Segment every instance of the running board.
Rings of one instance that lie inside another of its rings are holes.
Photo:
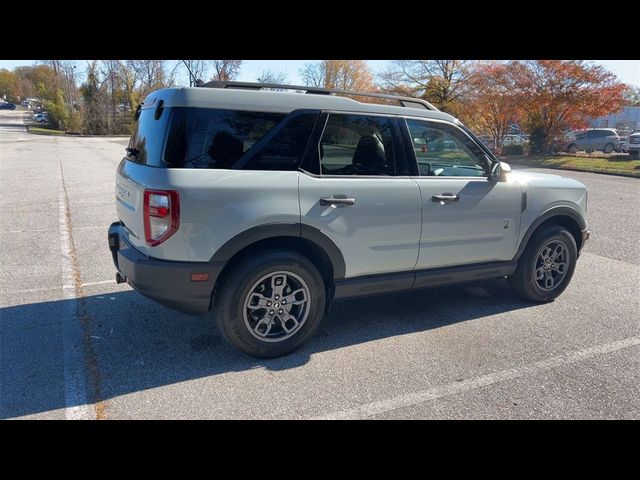
[[[404,272],[364,276],[338,280],[335,283],[335,299],[348,298],[397,292],[410,290],[471,282],[479,280],[501,278],[513,274],[517,266],[517,262],[492,262],[481,264],[423,270],[411,272]]]

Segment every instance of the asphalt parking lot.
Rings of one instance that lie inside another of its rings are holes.
[[[114,203],[114,174],[127,140],[122,138],[83,138],[29,135],[23,128],[21,111],[1,111],[0,120],[0,418],[94,419],[193,418],[380,418],[388,419],[581,418],[640,418],[640,179],[562,171],[589,187],[589,218],[593,236],[579,261],[573,281],[565,293],[552,304],[534,305],[512,298],[504,280],[336,303],[315,337],[295,354],[272,360],[257,360],[240,354],[222,340],[210,317],[190,317],[169,310],[116,283],[106,240],[107,226],[116,219]]]

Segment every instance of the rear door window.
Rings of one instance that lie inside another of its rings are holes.
[[[289,114],[281,113],[189,108],[174,108],[172,115],[171,126],[164,157],[165,166],[175,168],[238,169],[257,170],[297,170],[301,158],[305,150],[318,112],[301,111]]]
[[[332,114],[329,117],[319,145],[321,172],[325,175],[366,175],[385,176],[396,175],[396,153],[394,147],[394,128],[392,120],[388,117],[347,114]]]

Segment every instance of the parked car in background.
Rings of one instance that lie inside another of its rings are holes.
[[[16,110],[14,109],[16,108],[15,104],[6,102],[2,102],[4,103],[0,103],[0,109]]]
[[[478,138],[482,143],[484,145],[493,152],[497,154],[497,148],[496,150],[494,138],[488,135],[479,135]]]
[[[620,137],[619,146],[618,151],[622,153],[627,153],[627,141],[628,141],[627,137]]]
[[[524,138],[518,135],[513,134],[509,134],[504,137],[502,145],[504,146],[515,145],[519,145],[523,146],[528,142]]]
[[[569,137],[563,150],[572,153],[579,151],[585,151],[588,153],[595,151],[601,151],[608,154],[614,151],[620,151],[620,138],[615,129],[601,128],[595,128],[572,133]]]
[[[48,113],[46,112],[41,112],[39,113],[38,113],[33,116],[33,120],[39,123],[44,123],[48,122]]]
[[[628,136],[627,150],[629,154],[632,158],[640,158],[640,130],[636,130]]]
[[[25,100],[26,101],[22,101],[21,105],[27,108],[30,108],[31,107],[31,103],[29,101]]]

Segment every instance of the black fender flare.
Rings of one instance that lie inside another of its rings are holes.
[[[553,207],[546,211],[541,215],[530,225],[522,239],[513,260],[518,260],[523,253],[531,237],[538,227],[544,222],[554,217],[563,216],[569,217],[576,222],[580,229],[583,230],[587,227],[584,218],[573,208],[565,206],[556,206],[558,207]]]
[[[311,242],[325,253],[332,264],[334,275],[334,280],[344,279],[346,268],[343,255],[333,240],[320,230],[310,225],[291,222],[265,224],[253,227],[238,234],[223,244],[216,252],[209,262],[221,262],[218,264],[224,264],[240,251],[250,245],[263,240],[279,237],[286,237],[301,238]]]

